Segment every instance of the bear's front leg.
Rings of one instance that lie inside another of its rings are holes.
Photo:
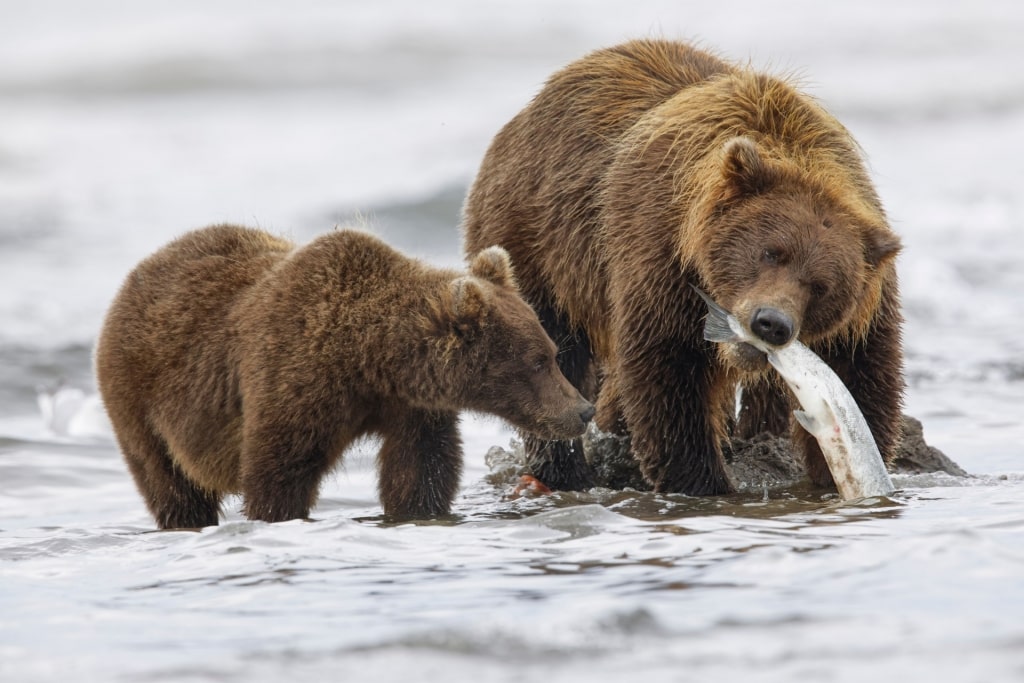
[[[619,379],[620,403],[631,439],[633,453],[646,477],[658,492],[674,492],[692,495],[717,495],[735,491],[725,469],[720,443],[724,433],[725,417],[720,389],[714,385],[714,373],[707,355],[698,350],[688,349],[678,341],[672,339],[649,345],[650,340],[639,337],[623,345]]]
[[[390,516],[422,518],[448,514],[458,489],[462,470],[462,446],[458,431],[457,414],[443,411],[427,411],[410,408],[404,415],[390,415],[383,430],[383,443],[378,458],[378,492],[385,514]]]
[[[552,490],[581,491],[591,488],[595,483],[593,472],[585,457],[582,439],[564,440],[547,440],[521,431],[527,466],[534,476]],[[591,351],[589,339],[583,330],[572,328],[566,316],[551,306],[534,304],[534,308],[544,329],[558,348],[556,360],[560,370],[573,386],[589,399],[593,398],[586,385],[591,363]]]
[[[775,436],[783,436],[789,432],[791,424],[792,407],[785,387],[774,373],[758,377],[743,384],[739,413],[733,432],[734,436],[748,440],[765,433]]]

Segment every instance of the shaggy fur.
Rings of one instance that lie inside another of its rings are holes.
[[[733,490],[723,467],[720,445],[729,433],[736,382],[747,384],[738,434],[790,429],[789,396],[762,356],[745,345],[711,345],[701,338],[705,308],[689,285],[699,285],[744,322],[765,306],[790,316],[801,339],[824,357],[849,386],[865,414],[884,456],[891,459],[897,445],[902,396],[901,317],[894,257],[901,245],[890,229],[853,139],[832,116],[786,81],[731,64],[684,44],[666,41],[637,41],[593,53],[554,74],[533,101],[497,134],[485,158],[464,209],[465,249],[470,256],[495,243],[511,253],[522,291],[557,344],[564,373],[593,399],[593,377],[599,376],[598,423],[603,429],[631,434],[633,453],[657,490],[714,495]],[[531,465],[548,486],[574,489],[589,483],[580,443],[531,440],[526,441]],[[795,426],[810,477],[821,485],[832,481],[816,441]]]
[[[248,518],[270,521],[305,518],[316,500],[320,482],[354,440],[369,434],[383,437],[379,458],[379,493],[386,515],[427,516],[447,513],[457,490],[462,461],[456,414],[463,408],[495,414],[547,439],[579,436],[594,410],[558,371],[555,347],[517,290],[507,255],[501,248],[483,250],[465,273],[433,268],[401,255],[369,234],[335,230],[301,248],[264,232],[225,224],[188,233],[142,262],[128,277],[107,315],[97,348],[97,380],[120,445],[138,487],[160,528],[216,525],[223,495],[241,492]]]

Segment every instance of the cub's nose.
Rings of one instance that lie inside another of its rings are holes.
[[[758,308],[753,315],[750,327],[753,334],[771,345],[780,346],[789,342],[793,338],[794,328],[792,319],[786,314],[774,308]]]
[[[582,409],[579,413],[581,419],[584,424],[586,424],[590,422],[596,413],[596,409],[594,405],[586,402],[586,407]]]

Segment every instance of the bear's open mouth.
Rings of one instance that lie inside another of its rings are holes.
[[[764,369],[767,363],[767,358],[766,354],[755,347],[745,342],[737,342],[728,345],[732,362],[738,369],[748,372],[755,372]]]
[[[736,350],[739,355],[746,359],[753,361],[763,358],[766,355],[762,351],[750,344],[745,342],[740,342],[736,344]]]

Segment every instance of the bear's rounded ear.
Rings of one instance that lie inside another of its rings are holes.
[[[473,275],[497,285],[505,287],[515,287],[515,283],[510,256],[506,250],[498,246],[492,246],[479,252],[472,260],[469,271]]]
[[[453,318],[459,321],[464,321],[482,319],[486,314],[486,308],[489,296],[484,287],[472,276],[463,276],[455,279],[449,284],[452,304],[451,311]]]
[[[776,173],[764,159],[758,150],[755,142],[747,137],[740,136],[728,140],[723,147],[723,172],[727,181],[742,194],[755,194],[763,192],[771,187],[776,182]]]
[[[894,234],[886,229],[872,227],[867,230],[864,237],[865,261],[874,268],[892,258],[902,249],[901,240]]]

